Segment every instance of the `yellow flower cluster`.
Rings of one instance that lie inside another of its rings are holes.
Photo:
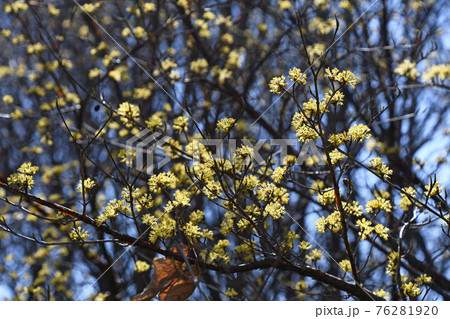
[[[191,221],[189,221],[182,229],[185,235],[192,240],[197,240],[201,238],[206,238],[212,240],[213,238],[213,232],[210,230],[203,230],[197,225],[196,225]]]
[[[399,256],[398,252],[392,252],[388,257],[388,264],[386,268],[386,274],[391,275],[396,275],[397,269],[397,265],[399,260]]]
[[[10,12],[16,13],[20,11],[24,11],[28,9],[28,4],[24,2],[18,1],[16,1],[10,4],[6,4],[4,8],[5,13],[9,14]]]
[[[370,130],[367,126],[363,124],[357,124],[359,125],[354,124],[348,131],[347,136],[347,140],[356,142],[357,141],[361,142],[365,139],[369,139],[372,135],[367,133],[371,131]]]
[[[285,78],[286,77],[282,75],[281,77],[274,77],[269,84],[269,86],[270,92],[274,93],[281,94],[281,93],[283,89],[286,85]]]
[[[354,201],[353,200],[352,204],[343,202],[344,210],[351,215],[357,216],[358,217],[362,215],[363,214],[362,210],[362,207],[358,202]]]
[[[392,206],[389,200],[386,199],[379,196],[376,196],[376,199],[368,202],[366,205],[366,210],[368,213],[372,213],[377,210],[383,210],[387,212],[391,212]]]
[[[134,122],[139,120],[140,112],[139,107],[135,105],[128,102],[124,102],[119,105],[119,108],[117,112],[120,116],[120,120],[128,127],[130,127],[134,126]]]
[[[190,192],[184,189],[182,190],[177,190],[174,195],[174,200],[169,201],[167,204],[164,208],[165,213],[169,213],[173,211],[175,209],[179,207],[183,207],[190,206]]]
[[[234,227],[234,223],[236,216],[232,211],[226,211],[224,217],[224,218],[220,226],[220,233],[224,235],[228,235],[233,229]]]
[[[425,186],[426,191],[425,194],[428,198],[429,197],[440,194],[445,187],[444,185],[440,186],[441,183],[439,181],[434,183],[430,182],[430,184],[426,185]]]
[[[251,241],[245,241],[240,245],[235,246],[235,250],[234,248],[235,253],[239,255],[243,260],[250,261],[253,257],[253,253],[256,244],[254,240],[249,240]]]
[[[176,230],[176,221],[170,217],[166,214],[159,219],[159,223],[154,216],[149,216],[143,219],[143,223],[149,224],[152,228],[149,235],[149,241],[154,244],[159,238],[166,239],[171,238],[175,234]]]
[[[317,195],[317,199],[320,204],[324,206],[329,204],[335,201],[335,193],[334,189],[329,190],[324,192],[321,192]]]
[[[415,279],[415,280],[419,286],[423,286],[428,285],[432,282],[432,278],[425,273],[423,274]]]
[[[379,289],[375,291],[374,290],[374,294],[378,296],[387,300],[390,300],[390,294],[384,290],[383,289]]]
[[[333,232],[335,233],[339,232],[342,228],[341,215],[339,211],[336,210],[326,218],[324,217],[323,216],[316,221],[316,228],[318,232],[323,233],[324,233],[327,228]]]
[[[105,223],[108,219],[114,218],[120,213],[127,214],[131,214],[131,209],[129,205],[125,200],[120,200],[114,199],[110,201],[109,201],[106,207],[102,213],[102,214],[97,217],[96,222],[98,226]]]
[[[408,282],[410,283],[406,283],[402,284],[401,288],[403,291],[404,295],[411,298],[411,297],[413,298],[421,294],[421,291],[417,284],[412,282]]]
[[[207,72],[208,70],[208,63],[206,59],[198,59],[196,60],[191,62],[190,66],[190,70],[194,72],[199,74],[203,74]]]
[[[80,179],[78,186],[77,187],[77,191],[81,193],[91,190],[95,186],[95,182],[89,178],[88,178],[84,180],[84,184]],[[84,185],[84,192],[83,189],[83,183]]]
[[[286,167],[277,167],[274,171],[272,175],[272,179],[273,179],[275,183],[280,183],[283,178],[284,178],[286,171]]]
[[[299,292],[304,292],[307,287],[308,287],[308,283],[304,282],[306,281],[300,280],[302,281],[297,282],[295,286],[295,290],[297,290]]]
[[[227,79],[229,79],[233,76],[232,71],[225,68],[219,68],[218,66],[214,66],[211,71],[211,74],[216,77],[218,77],[218,81],[220,85],[223,85]]]
[[[136,272],[141,273],[149,270],[150,269],[150,265],[146,262],[145,261],[137,260],[135,264],[134,269]]]
[[[412,80],[415,80],[416,78],[419,74],[416,68],[416,64],[415,62],[411,62],[409,59],[405,59],[394,70],[394,72],[400,75],[403,75]]]
[[[230,262],[230,257],[228,253],[225,250],[226,247],[230,246],[230,244],[228,240],[219,240],[219,241],[212,249],[209,253],[208,258],[208,262],[211,263],[221,260],[226,263]]]
[[[297,136],[299,141],[306,142],[313,140],[314,140],[319,137],[319,135],[318,130],[319,130],[318,126],[315,126],[315,128],[313,128],[305,124],[298,127],[296,127],[294,123],[293,123],[296,133]]]
[[[199,29],[199,36],[207,38],[211,38],[211,34],[209,30],[207,21],[206,21],[202,19],[196,19],[195,22],[196,25]]]
[[[318,249],[314,249],[311,253],[306,256],[306,259],[307,263],[314,263],[321,259],[323,256],[323,251],[322,251]]]
[[[374,228],[374,229],[378,236],[384,240],[388,240],[388,234],[389,228],[386,227],[381,224],[377,224]]]
[[[335,68],[331,71],[328,67],[325,71],[325,77],[326,77],[330,79],[330,81],[336,82],[336,81],[341,83],[346,86],[350,86],[353,90],[354,89],[357,82],[357,77],[350,71],[345,70],[340,72],[339,69]]]
[[[7,180],[8,184],[17,184],[21,188],[27,189],[31,189],[34,184],[33,175],[40,169],[36,166],[32,166],[30,162],[26,163],[23,163],[18,169],[18,173],[13,174],[9,176]]]
[[[361,241],[365,240],[371,234],[374,229],[375,228],[371,226],[372,224],[372,222],[363,218],[364,219],[357,220],[357,224],[359,228],[360,226],[360,230],[358,233],[359,236]]]
[[[350,272],[352,271],[351,267],[351,263],[350,262],[348,259],[345,259],[340,262],[339,261],[339,265],[342,271],[346,272]]]
[[[163,188],[168,188],[175,189],[178,182],[178,180],[175,175],[171,172],[163,172],[157,175],[153,175],[148,181],[149,189],[152,192],[160,193],[161,192]]]
[[[305,84],[307,83],[305,74],[301,72],[301,70],[295,67],[289,71],[290,79],[291,81],[296,83],[299,84]]]
[[[204,194],[210,199],[214,199],[222,195],[222,187],[220,183],[212,179],[208,181],[203,189]]]
[[[390,178],[390,175],[392,175],[393,171],[389,169],[389,167],[385,165],[380,157],[377,157],[372,159],[371,158],[369,168],[373,168],[378,175],[382,175],[380,176],[385,179]]]
[[[187,131],[188,125],[188,118],[184,116],[179,116],[174,120],[174,124],[173,127],[178,133],[185,132]]]
[[[412,204],[412,201],[410,200],[406,194],[400,193],[402,194],[400,194],[402,198],[399,204],[399,207],[403,210],[407,212]],[[402,188],[403,191],[408,194],[412,197],[414,198],[417,196],[415,195],[416,191],[411,187],[406,187],[408,188]]]
[[[199,226],[198,225],[203,217],[203,212],[199,211],[196,211],[191,214],[190,218],[191,220],[183,227],[183,231],[187,237],[191,239],[192,240],[197,240],[200,238],[206,238],[212,240],[213,238],[213,232],[210,230],[201,230]]]
[[[226,291],[223,294],[223,296],[231,299],[238,295],[238,294],[234,288],[232,288],[228,287]]]
[[[438,65],[434,65],[429,68],[423,72],[422,76],[422,80],[425,82],[429,82],[433,81],[436,76],[440,81],[444,81],[446,79],[450,77],[450,64],[440,64]]]
[[[230,129],[234,124],[236,120],[232,118],[225,118],[218,121],[216,130],[219,132],[228,133]]]
[[[282,204],[287,204],[289,200],[289,194],[285,188],[277,187],[272,183],[264,182],[258,187],[257,192],[257,198],[261,201],[269,202],[272,201],[278,201]]]
[[[153,131],[162,127],[163,125],[163,121],[161,117],[161,113],[159,112],[157,112],[149,117],[149,119],[145,121],[147,128]]]
[[[69,235],[70,239],[71,239],[75,241],[82,241],[86,240],[89,234],[88,235],[88,231],[84,230],[79,225],[77,229],[74,228]]]
[[[306,251],[312,248],[312,245],[307,241],[302,241],[298,246],[301,250]]]
[[[326,105],[333,104],[337,106],[342,105],[343,105],[344,95],[342,92],[338,91],[334,92],[330,90],[331,91],[326,92],[324,98],[323,97],[323,101]]]
[[[361,142],[365,139],[369,139],[371,136],[371,134],[369,134],[370,130],[366,125],[362,124],[357,124],[359,125],[354,124],[351,128],[349,128],[348,132],[337,133],[335,134],[330,134],[328,141],[334,146],[338,146],[350,141],[357,142]]]
[[[253,150],[250,146],[244,145],[240,147],[236,150],[236,157],[243,159],[251,157],[253,154]]]
[[[333,165],[345,158],[346,156],[337,149],[334,149],[333,151],[329,153],[330,158]]]

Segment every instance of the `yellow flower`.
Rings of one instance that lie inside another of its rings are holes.
[[[407,195],[405,195],[408,194],[412,197],[414,198],[417,196],[415,195],[416,191],[411,187],[406,187],[408,188],[402,188],[402,189],[406,194],[404,194],[402,193],[400,194],[402,198],[399,204],[400,208],[405,211],[408,211],[410,207],[412,204],[412,202]]]
[[[188,118],[184,116],[178,116],[174,121],[174,123],[173,127],[178,133],[185,132],[187,131],[188,125]]]
[[[92,13],[98,8],[101,6],[101,3],[97,3],[93,4],[91,3],[87,3],[82,5],[82,9],[88,13]]]
[[[369,167],[375,169],[375,172],[380,175],[384,178],[389,178],[393,171],[388,168],[382,161],[380,157],[376,157],[376,158],[371,159]]]
[[[329,154],[331,161],[331,162],[333,165],[335,164],[341,160],[346,157],[345,155],[340,152],[336,149],[335,149]]]
[[[83,241],[87,239],[88,237],[88,232],[79,226],[77,229],[72,229],[71,233],[69,235],[70,239],[77,241]]]
[[[48,6],[48,11],[51,15],[58,16],[60,13],[60,9],[57,8],[51,5]]]
[[[244,145],[240,147],[236,150],[236,153],[237,157],[244,159],[253,155],[253,150],[250,146]]]
[[[190,70],[194,72],[199,74],[203,74],[207,72],[208,70],[208,63],[206,59],[198,59],[196,60],[191,62],[190,66]]]
[[[117,112],[120,116],[120,120],[128,127],[130,127],[134,126],[134,121],[138,121],[139,120],[140,112],[139,107],[136,105],[132,104],[128,102],[124,102],[119,105],[119,108]]]
[[[306,281],[300,280],[302,281],[297,282],[295,286],[295,290],[297,290],[299,292],[304,292],[307,287],[308,287],[308,283],[304,282]]]
[[[440,186],[441,183],[439,181],[434,183],[430,182],[430,184],[426,185],[425,187],[426,191],[425,194],[428,198],[429,197],[440,194],[441,192],[445,187],[444,185]]]
[[[319,260],[323,257],[323,251],[322,251],[318,249],[314,249],[310,254],[306,256],[306,259],[307,263],[313,263]]]
[[[150,191],[154,192],[159,193],[161,192],[163,187],[168,188],[172,188],[172,189],[176,187],[178,180],[172,172],[168,172],[168,173],[163,172],[157,175],[154,175],[149,179],[148,183]]]
[[[279,0],[278,3],[278,7],[279,5],[280,9],[285,10],[290,9],[292,6],[291,2],[287,0]]]
[[[354,124],[348,131],[346,138],[347,141],[352,141],[357,142],[355,141],[361,142],[365,139],[369,139],[372,135],[367,133],[371,131],[370,130],[367,126],[363,124],[359,124],[359,125]]]
[[[400,75],[403,75],[412,80],[415,80],[416,78],[419,74],[416,68],[416,64],[415,62],[411,62],[409,59],[405,59],[394,70],[394,72]]]
[[[225,119],[221,119],[217,124],[217,128],[215,129],[219,132],[221,131],[225,133],[229,132],[230,129],[234,124],[236,120],[232,118],[223,118]]]
[[[436,77],[441,81],[443,81],[448,78],[450,77],[450,64],[440,64],[438,65],[434,65],[429,68],[423,72],[422,76],[422,80],[425,82],[430,82],[434,81]]]
[[[396,252],[392,252],[388,257],[388,264],[386,268],[386,274],[391,275],[396,275],[398,262],[399,260],[399,254]]]
[[[332,189],[327,191],[319,193],[317,196],[317,198],[318,202],[324,206],[330,204],[335,201],[335,193],[334,189]]]
[[[280,77],[274,77],[269,84],[270,92],[274,93],[281,94],[283,88],[286,86],[285,78],[283,75]]]
[[[156,5],[153,3],[144,3],[143,5],[143,9],[144,13],[146,13],[151,12],[156,10]]]
[[[89,178],[88,178],[84,180],[84,191],[88,191],[92,189],[95,185],[95,182]],[[77,187],[77,191],[81,192],[79,193],[83,193],[83,191],[82,182],[81,179]]]
[[[335,81],[340,82],[346,86],[350,86],[354,90],[357,80],[356,76],[350,71],[345,70],[341,72],[336,68],[334,68],[331,72],[329,68],[328,67],[325,71],[325,77],[328,77],[331,81]]]
[[[141,273],[149,270],[150,269],[150,265],[147,262],[139,260],[135,263],[134,269],[136,272]]]
[[[312,248],[312,245],[307,241],[302,241],[298,246],[300,249],[305,251],[308,250]]]
[[[339,266],[340,266],[342,271],[346,272],[350,272],[352,271],[351,266],[350,260],[346,259],[339,262]]]
[[[14,111],[10,113],[11,118],[15,120],[19,120],[23,118],[23,113],[19,110],[21,109],[15,109]]]
[[[289,71],[290,79],[293,82],[295,82],[299,84],[306,84],[306,75],[301,72],[301,70],[295,67]]]
[[[273,179],[275,183],[280,183],[283,178],[284,178],[286,171],[286,167],[277,167],[274,171],[272,175],[272,179]]]
[[[374,227],[375,232],[379,235],[379,237],[385,240],[388,240],[388,235],[387,233],[389,230],[390,229],[380,224],[379,224]]]
[[[360,231],[358,233],[359,236],[361,241],[365,240],[372,232],[374,229],[375,228],[371,226],[372,224],[372,222],[363,218],[364,219],[357,220],[357,226],[360,227]]]
[[[231,260],[228,254],[225,250],[226,247],[230,246],[230,244],[228,240],[219,240],[219,241],[213,248],[210,252],[208,256],[208,262],[212,263],[213,262],[220,259],[227,263]]]
[[[139,26],[134,29],[134,35],[136,39],[137,37],[137,39],[145,37],[147,34],[147,33],[143,27]]]
[[[154,113],[149,119],[145,121],[147,128],[153,131],[163,126],[163,121],[161,118],[160,113]]]
[[[303,142],[307,142],[315,139],[319,137],[318,129],[320,129],[316,126],[315,128],[313,128],[305,124],[297,128],[296,129],[296,135],[298,136],[298,140]]]
[[[4,95],[2,99],[2,101],[6,104],[12,104],[14,102],[14,98],[10,95]]]
[[[380,210],[384,210],[387,212],[391,212],[392,205],[391,205],[390,201],[386,199],[379,196],[377,196],[375,200],[369,201],[366,205],[366,210],[368,213],[372,213],[378,209]]]
[[[421,291],[417,284],[412,282],[410,282],[402,285],[401,288],[402,289],[405,296],[410,297],[415,297],[421,294]]]
[[[105,293],[100,293],[102,292],[98,293],[94,298],[94,301],[105,301],[108,296],[109,296],[109,292]]]
[[[30,162],[26,163],[23,163],[18,169],[18,173],[16,173],[7,178],[8,184],[15,184],[19,185],[20,188],[31,189],[34,184],[33,175],[40,169],[36,166],[32,166]]]
[[[231,299],[238,295],[238,294],[235,289],[229,287],[223,294],[223,296]]]
[[[390,300],[390,294],[382,289],[380,290],[381,289],[374,291],[374,294],[387,300]]]

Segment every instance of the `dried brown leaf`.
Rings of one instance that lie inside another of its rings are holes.
[[[133,301],[143,301],[150,300],[157,296],[160,300],[175,301],[185,300],[195,291],[195,280],[193,279],[189,270],[182,262],[168,258],[159,258],[154,260],[153,265],[154,269],[150,284],[145,288],[143,292],[132,298]],[[196,280],[198,276],[198,267],[193,267],[192,269]],[[189,252],[189,247],[185,246],[183,247],[186,256]],[[180,253],[179,249],[177,247],[170,249],[175,253]]]

